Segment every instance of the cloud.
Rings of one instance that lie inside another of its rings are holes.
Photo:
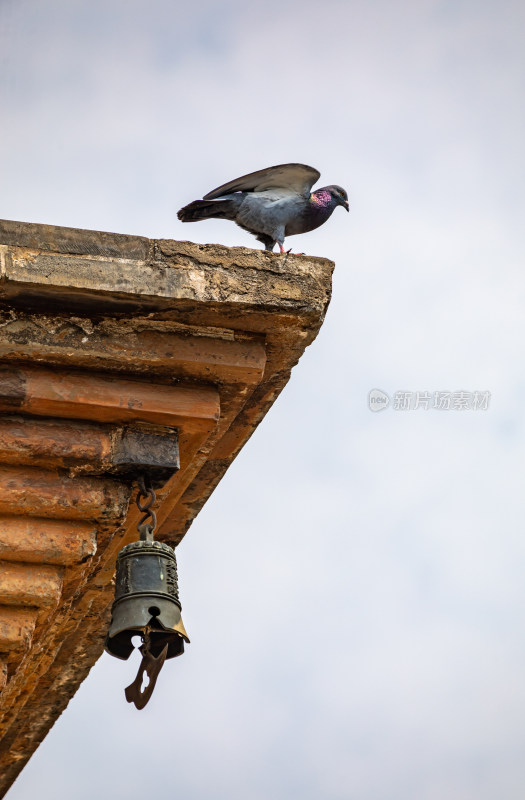
[[[163,791],[189,798],[345,798],[405,800],[521,798],[523,782],[523,594],[522,577],[523,323],[523,111],[518,102],[523,75],[522,4],[411,2],[365,4],[354,2],[303,3],[219,4],[56,2],[26,2],[3,3],[3,132],[0,144],[1,216],[149,235],[254,246],[253,237],[225,222],[186,226],[176,222],[176,208],[238,174],[285,160],[303,161],[322,169],[322,183],[339,182],[350,192],[351,215],[335,214],[326,225],[289,245],[335,259],[334,294],[324,327],[293,373],[291,381],[195,522],[178,553],[184,618],[192,640],[184,657],[165,666],[151,704],[138,716],[122,696],[138,665],[102,658],[11,791],[10,800],[32,795],[90,797],[110,793],[116,799]],[[374,385],[385,390],[491,390],[489,412],[368,412],[365,400]]]

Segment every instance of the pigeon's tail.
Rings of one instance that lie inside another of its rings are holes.
[[[192,202],[179,210],[177,215],[179,220],[183,222],[190,222],[199,221],[210,218],[217,218],[234,220],[237,212],[238,203],[232,199],[223,199],[221,200],[197,200]]]

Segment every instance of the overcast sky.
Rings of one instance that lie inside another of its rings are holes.
[[[294,371],[291,382],[210,499],[177,551],[184,622],[192,641],[183,657],[165,664],[149,707],[138,713],[122,695],[139,666],[103,656],[8,794],[9,800],[171,797],[192,800],[522,800],[525,789],[524,375],[525,325],[524,143],[525,7],[522,1],[433,0],[210,2],[63,0],[0,0],[0,218],[258,248],[251,235],[224,221],[184,225],[175,218],[179,207],[245,172],[288,161],[308,163],[322,171],[321,185],[338,182],[349,191],[351,214],[338,209],[325,226],[287,245],[335,260],[334,297],[321,333]],[[373,387],[387,392],[490,391],[488,410],[368,410],[366,397]]]

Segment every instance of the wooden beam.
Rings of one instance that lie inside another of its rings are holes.
[[[215,427],[220,411],[218,391],[212,387],[195,387],[155,385],[103,376],[55,372],[30,368],[0,369],[0,410],[11,412],[15,411],[42,416],[59,417],[94,420],[109,423],[141,422],[170,427],[181,427],[190,432],[210,432]]]
[[[0,357],[3,362],[26,360],[30,362],[43,362],[64,368],[71,364],[71,351],[74,350],[76,365],[89,370],[128,370],[208,382],[257,383],[261,380],[266,362],[265,342],[259,336],[235,339],[231,332],[212,327],[202,328],[202,335],[196,335],[192,327],[167,321],[142,319],[121,320],[117,323],[103,319],[86,322],[79,319],[77,324],[69,318],[46,316],[45,324],[38,316],[18,312],[16,320],[4,322],[0,328]]]
[[[179,466],[178,436],[173,428],[157,428],[153,431],[138,425],[119,426],[96,424],[78,421],[72,422],[41,418],[0,416],[0,464],[69,468],[75,474],[122,474],[135,473],[140,466],[152,474],[166,472],[168,478]]]
[[[87,423],[50,419],[37,419],[26,417],[1,416],[0,421],[0,463],[65,468],[75,466],[84,463],[92,465],[94,473],[97,468],[107,467],[111,462],[111,429]]]
[[[60,519],[100,520],[117,522],[125,513],[129,501],[130,489],[123,484],[113,480],[98,478],[78,477],[74,478],[58,475],[54,472],[28,467],[21,469],[0,465],[0,514],[18,514],[39,517],[48,517]]]
[[[72,565],[84,563],[95,554],[97,547],[96,536],[98,532],[93,523],[69,520],[64,521],[38,518],[7,516],[0,516],[0,559],[21,562],[63,565]]]
[[[56,607],[60,599],[62,588],[62,568],[57,566],[0,562],[0,605],[9,605],[39,607]]]
[[[14,651],[22,651],[27,649],[30,645],[38,613],[36,609],[10,607],[8,606],[0,606],[0,652],[4,653]]]

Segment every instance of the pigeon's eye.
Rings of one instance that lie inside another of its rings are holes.
[[[343,191],[342,192],[341,190],[340,194],[343,198],[345,194]]]

